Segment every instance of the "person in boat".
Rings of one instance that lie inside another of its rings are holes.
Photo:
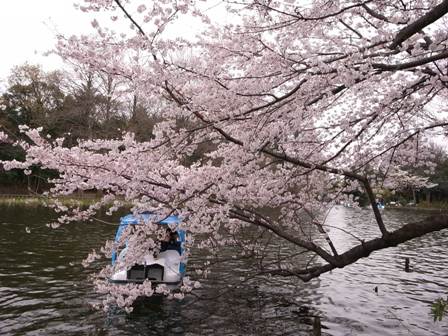
[[[377,207],[380,209],[384,209],[385,205],[384,200],[381,196],[381,198],[377,199],[376,200]]]
[[[168,250],[178,250],[180,249],[180,245],[178,241],[178,235],[177,231],[173,231],[171,228],[167,228],[165,234],[165,235],[161,242],[161,247],[160,251],[162,252]]]

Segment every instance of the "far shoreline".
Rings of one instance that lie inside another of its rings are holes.
[[[55,197],[47,196],[36,194],[0,194],[0,204],[5,205],[41,205],[45,206],[57,200],[65,205],[73,205],[86,206],[92,204],[101,200],[100,196],[96,194],[87,194],[75,196],[63,196]]]

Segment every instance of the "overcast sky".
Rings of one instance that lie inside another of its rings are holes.
[[[61,67],[62,63],[56,55],[45,57],[41,55],[55,45],[55,35],[60,32],[68,35],[91,31],[90,19],[89,16],[75,9],[72,0],[16,0],[10,1],[2,0],[0,8],[0,41],[1,45],[0,58],[0,79],[5,79],[8,75],[10,70],[13,66],[22,64],[26,62],[33,64],[42,64],[45,70],[53,70]]]
[[[42,56],[55,45],[57,32],[66,35],[85,33],[94,33],[91,24],[94,14],[87,14],[77,10],[73,6],[74,0],[1,0],[0,11],[0,89],[3,80],[8,76],[12,67],[27,62],[31,64],[42,64],[45,70],[52,70],[61,68],[63,62],[56,56]],[[212,11],[215,19],[225,20],[225,16],[221,18],[220,6],[221,1],[210,0],[203,5],[204,9]],[[175,29],[177,35],[190,35],[194,30],[192,22],[182,21],[182,30]]]

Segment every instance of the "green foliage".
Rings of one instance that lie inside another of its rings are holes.
[[[432,305],[431,308],[431,313],[434,319],[434,322],[439,321],[441,321],[444,316],[448,314],[448,296],[446,300],[442,298],[437,299]]]

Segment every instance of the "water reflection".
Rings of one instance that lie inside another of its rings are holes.
[[[0,254],[2,258],[0,265],[0,335],[211,335],[309,335],[312,321],[310,315],[322,315],[323,335],[448,335],[448,319],[434,324],[429,314],[429,302],[448,293],[448,268],[447,245],[448,231],[435,233],[392,249],[373,253],[370,258],[341,270],[334,271],[306,284],[291,278],[250,279],[240,283],[237,278],[251,267],[247,262],[235,260],[216,268],[212,276],[203,282],[203,287],[181,302],[158,297],[137,302],[134,312],[129,315],[119,310],[106,313],[91,309],[90,304],[100,300],[87,280],[91,270],[86,270],[79,264],[90,250],[100,246],[103,240],[113,237],[115,227],[98,224],[70,225],[57,230],[49,229],[44,225],[55,217],[48,209],[28,207],[2,207],[0,221]],[[330,234],[338,249],[345,249],[356,243],[356,239],[337,228],[359,235],[378,236],[378,231],[369,212],[341,207],[331,212],[328,219],[332,227]],[[393,211],[384,211],[385,221],[389,227],[423,218],[424,214]],[[189,261],[191,265],[204,261],[207,255],[197,251]],[[410,257],[412,272],[404,272],[404,257]],[[290,253],[290,246],[279,246],[280,253]]]
[[[446,296],[448,283],[448,256],[446,256],[448,232],[445,230],[408,242],[397,247],[375,252],[367,259],[361,260],[356,264],[321,277],[321,292],[332,299],[321,308],[327,312],[327,319],[334,335],[349,335],[351,330],[354,334],[373,335],[448,335],[448,322],[433,323],[429,315],[429,306],[432,301],[441,296]],[[350,209],[340,207],[332,211],[330,220],[335,226],[340,225],[355,235],[372,238],[380,234],[372,217],[367,215],[367,211]],[[389,229],[397,228],[404,223],[416,221],[425,217],[425,213],[388,210],[383,213],[385,222]],[[330,233],[337,246],[346,248],[352,245],[355,239],[334,228]],[[404,272],[404,259],[410,257],[412,272]],[[351,225],[351,223],[360,224],[364,225]]]

